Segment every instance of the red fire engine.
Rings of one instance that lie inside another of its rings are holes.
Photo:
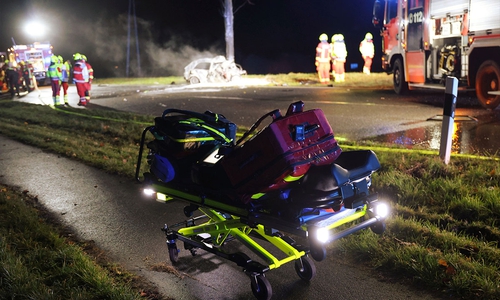
[[[15,45],[8,49],[9,54],[9,60],[14,61],[18,64],[22,61],[28,62],[32,65],[33,69],[33,73],[39,86],[45,84],[48,79],[47,76],[47,72],[50,65],[51,56],[53,55],[52,50],[53,46],[49,43],[42,43],[36,42],[29,45]]]
[[[382,66],[386,72],[393,75],[394,89],[399,95],[415,87],[435,87],[445,82],[446,77],[453,76],[459,79],[462,87],[475,89],[479,101],[484,108],[495,109],[500,103],[500,2],[488,0],[375,0],[373,14],[373,24],[381,29],[383,44]]]

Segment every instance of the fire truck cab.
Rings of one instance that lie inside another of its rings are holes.
[[[395,93],[402,94],[413,88],[422,87],[432,88],[441,87],[449,75],[459,79],[461,87],[475,89],[479,101],[484,108],[495,109],[500,103],[500,1],[482,0],[375,0],[373,12],[373,24],[381,30],[382,42],[382,67],[388,74],[392,73]]]
[[[18,64],[22,61],[29,62],[33,67],[33,74],[37,81],[38,85],[43,85],[48,83],[49,79],[47,76],[47,72],[50,65],[51,56],[53,55],[52,49],[52,45],[49,43],[42,43],[36,42],[29,45],[15,45],[8,49],[9,60],[14,61]]]

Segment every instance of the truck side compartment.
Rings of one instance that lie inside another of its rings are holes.
[[[376,0],[374,6],[373,24],[380,29],[383,39],[382,52],[383,50],[382,63],[385,72],[393,74],[394,88],[397,93],[404,93],[406,83],[411,87],[432,87],[445,82],[447,77],[452,76],[458,78],[462,87],[473,88],[482,106],[489,109],[493,109],[500,105],[500,37],[500,2],[487,0]]]

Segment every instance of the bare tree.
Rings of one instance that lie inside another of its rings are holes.
[[[241,8],[245,5],[248,4],[254,5],[250,0],[245,0],[237,9],[233,11],[233,0],[221,0],[221,3],[224,10],[223,12],[225,27],[225,31],[226,53],[226,59],[234,62],[234,14]]]

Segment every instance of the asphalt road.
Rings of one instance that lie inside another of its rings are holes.
[[[239,126],[250,126],[265,113],[278,108],[284,113],[290,103],[298,100],[305,101],[305,109],[321,108],[325,113],[338,139],[356,141],[367,139],[383,142],[422,146],[434,150],[439,149],[442,122],[440,118],[443,113],[444,91],[428,90],[413,91],[405,96],[396,95],[392,90],[377,90],[369,89],[309,86],[305,85],[298,88],[284,86],[264,87],[256,85],[226,86],[217,86],[211,85],[199,86],[179,85],[174,84],[167,86],[117,86],[93,86],[93,101],[87,109],[114,109],[155,116],[159,116],[167,108],[176,108],[203,112],[207,110],[223,114]],[[495,110],[487,110],[481,107],[476,98],[465,92],[459,92],[457,103],[453,140],[453,152],[458,153],[486,155],[499,152],[500,140],[497,135],[500,130],[500,106]],[[18,100],[35,103],[51,103],[50,87],[42,87],[40,93],[32,93]],[[70,104],[75,107],[78,99],[74,90],[74,86],[70,86]]]
[[[192,257],[189,251],[180,251],[180,262],[175,269],[171,269],[164,235],[160,230],[164,223],[175,223],[184,219],[182,211],[184,203],[160,203],[143,197],[139,186],[133,179],[107,175],[101,171],[11,140],[0,136],[0,182],[26,190],[57,215],[83,239],[95,241],[96,245],[108,252],[112,259],[155,284],[164,295],[177,299],[254,299],[250,286],[250,280],[237,265],[201,251],[199,256]],[[94,87],[92,104],[87,108],[119,109],[158,116],[167,107],[204,111],[208,109],[221,113],[238,124],[249,126],[262,114],[276,108],[286,109],[290,101],[305,100],[306,108],[323,107],[337,134],[350,139],[356,139],[375,135],[404,127],[421,126],[429,116],[440,114],[442,109],[437,106],[405,101],[401,107],[385,100],[392,95],[389,91],[339,91],[333,95],[326,89],[305,88],[298,91],[291,88],[272,88],[272,92],[261,87],[220,89],[212,86],[189,91],[180,85],[175,91],[151,87],[131,88]],[[267,275],[273,289],[273,299],[436,299],[431,295],[401,284],[383,280],[372,270],[344,262],[330,253],[325,261],[316,263],[317,275],[308,285],[296,276],[292,263],[271,271]],[[50,103],[50,91],[42,87],[40,95],[32,93],[19,100],[34,103]],[[377,117],[367,117],[375,108],[383,106]],[[72,95],[71,106],[76,104],[76,95]]]

